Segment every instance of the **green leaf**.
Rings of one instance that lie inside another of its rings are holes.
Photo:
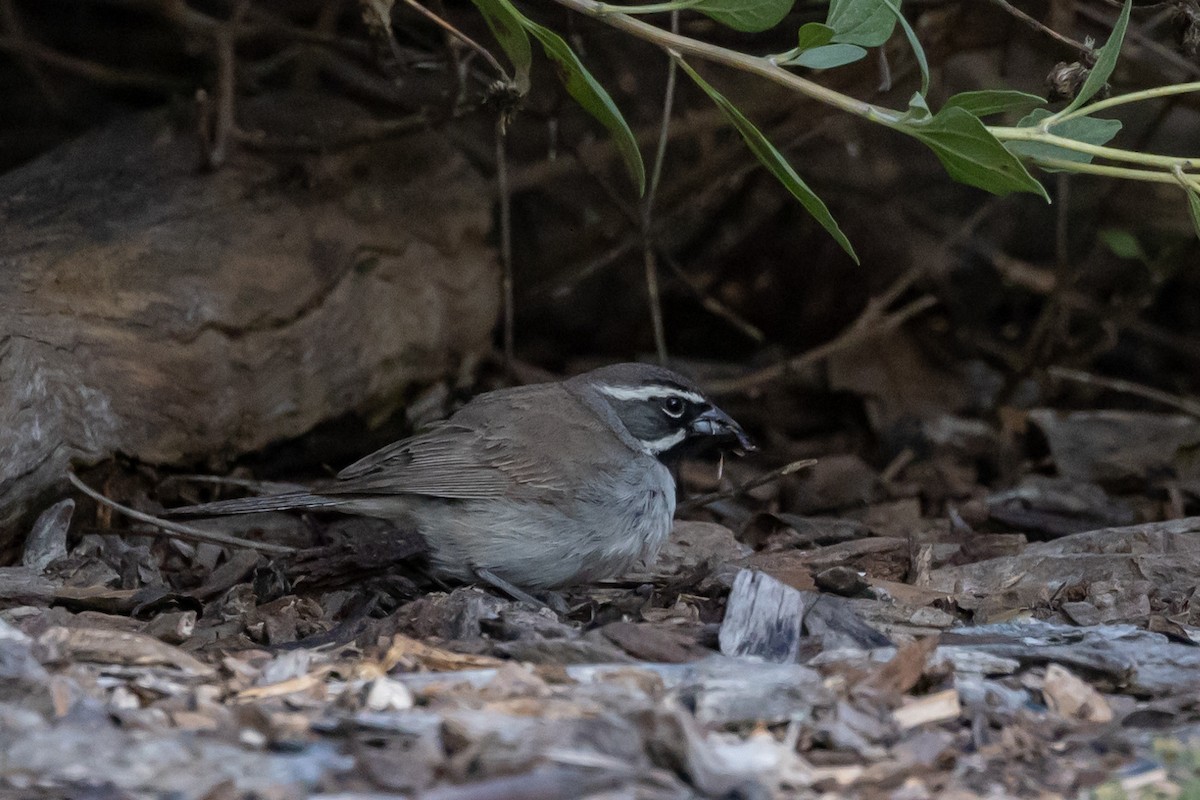
[[[719,92],[709,84],[683,59],[677,58],[678,63],[691,78],[714,102],[740,134],[753,154],[799,201],[817,221],[838,243],[857,264],[859,260],[851,245],[824,203],[805,183],[771,142],[731,103]]]
[[[1133,0],[1125,0],[1122,10],[1105,45],[1096,51],[1096,60],[1077,96],[1060,113],[1068,113],[1082,106],[1104,87],[1116,64],[1130,17]]]
[[[767,30],[779,24],[792,9],[795,0],[701,0],[688,7],[704,14],[712,19],[740,32],[759,32]]]
[[[983,90],[963,92],[948,98],[943,107],[959,107],[978,117],[1011,111],[1024,110],[1045,104],[1045,99],[1039,96],[1014,90]]]
[[[829,44],[832,40],[835,31],[830,27],[821,23],[809,22],[800,27],[798,34],[798,50],[803,51]]]
[[[931,117],[932,113],[924,96],[920,92],[915,92],[909,100],[909,109],[905,116],[905,122],[917,122],[925,120]]]
[[[1146,261],[1148,257],[1137,238],[1131,231],[1121,228],[1108,228],[1099,231],[1099,237],[1114,255],[1123,259]]]
[[[863,48],[856,45],[844,44],[830,44],[809,49],[786,61],[779,62],[784,65],[805,67],[813,69],[830,69],[857,61],[866,56],[867,51]]]
[[[900,0],[880,0],[893,15],[903,31],[916,58],[921,75],[921,87],[920,92],[923,96],[928,94],[930,82],[930,74],[926,55],[914,31],[908,22],[903,16],[900,9]]]
[[[1200,238],[1200,193],[1189,189],[1187,193],[1189,202],[1190,213],[1195,229],[1198,238]]]
[[[645,193],[645,168],[636,140],[626,121],[608,93],[586,69],[572,50],[558,34],[522,16],[522,26],[541,43],[546,54],[557,65],[559,77],[567,91],[585,110],[607,128],[624,160],[629,174],[641,196]]]
[[[514,79],[520,94],[525,96],[530,86],[530,72],[532,60],[532,48],[523,25],[526,18],[507,0],[471,0],[481,13],[494,36],[507,55],[514,68]]]
[[[1055,124],[1051,123],[1050,132],[1058,136],[1093,145],[1104,145],[1120,131],[1122,124],[1119,120],[1080,117]],[[1009,141],[1006,146],[1010,152],[1022,156],[1037,159],[1052,159],[1065,160],[1080,163],[1089,163],[1092,159],[1091,155],[1079,152],[1054,145],[1030,141]],[[1035,127],[1053,116],[1047,109],[1036,109],[1018,123],[1018,127]],[[1056,171],[1046,167],[1047,171]]]
[[[927,121],[907,123],[898,127],[903,132],[910,134],[930,147],[953,179],[1001,195],[1016,191],[1027,191],[1037,194],[1050,201],[1043,186],[1032,177],[1018,158],[1004,147],[978,118],[960,107],[942,108],[937,114]]]
[[[881,0],[831,0],[826,22],[835,32],[832,42],[854,44],[868,48],[882,46],[890,37],[895,27],[896,17],[892,10]]]

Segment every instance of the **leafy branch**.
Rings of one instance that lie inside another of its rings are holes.
[[[1093,51],[1094,61],[1074,99],[1058,112],[1049,111],[1041,97],[1010,90],[966,92],[950,98],[935,114],[928,106],[929,69],[921,44],[900,11],[901,0],[831,0],[825,23],[807,23],[797,31],[797,46],[783,53],[756,56],[687,37],[638,19],[645,14],[687,10],[700,13],[741,32],[758,32],[776,26],[788,15],[794,0],[674,0],[639,6],[623,6],[595,0],[554,0],[558,4],[654,44],[664,50],[714,102],[745,141],[756,157],[804,206],[853,259],[854,250],[825,205],[755,125],[691,66],[690,59],[706,61],[758,76],[811,99],[917,139],[931,149],[952,179],[999,195],[1028,191],[1050,201],[1043,185],[1028,172],[1027,163],[1045,170],[1101,175],[1123,179],[1177,184],[1185,193],[1196,231],[1200,237],[1200,157],[1163,156],[1107,146],[1121,129],[1120,121],[1092,116],[1112,107],[1200,90],[1200,83],[1170,85],[1095,101],[1113,72],[1129,22],[1132,0],[1125,0],[1106,44]],[[520,77],[529,73],[527,30],[542,43],[574,98],[612,132],[636,184],[644,187],[644,169],[631,133],[613,102],[560,37],[524,17],[509,0],[476,0]],[[921,71],[921,87],[903,111],[874,104],[843,94],[795,72],[794,68],[831,69],[858,60],[890,39],[899,26]],[[1017,111],[1029,112],[1014,126],[987,125],[983,117]]]

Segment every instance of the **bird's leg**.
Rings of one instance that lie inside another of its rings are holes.
[[[489,570],[477,567],[473,570],[477,578],[518,601],[528,603],[539,608],[550,608],[547,604],[535,598],[530,594],[501,578]]]

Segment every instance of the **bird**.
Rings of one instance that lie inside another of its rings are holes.
[[[710,400],[695,383],[669,369],[637,362],[609,365],[562,380],[496,390],[477,395],[449,417],[426,430],[382,448],[343,469],[335,478],[299,491],[172,508],[171,515],[202,516],[297,510],[330,511],[380,518],[415,529],[428,546],[430,570],[438,577],[468,582],[483,581],[523,600],[530,591],[559,589],[618,577],[639,562],[651,563],[671,530],[676,503],[676,484],[672,467],[687,453],[711,447],[745,452],[757,449],[742,427]]]

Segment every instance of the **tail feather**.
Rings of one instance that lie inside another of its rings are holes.
[[[346,504],[348,500],[325,497],[303,492],[290,493],[213,502],[175,508],[165,511],[165,516],[211,516],[245,514],[291,510],[334,508]]]

